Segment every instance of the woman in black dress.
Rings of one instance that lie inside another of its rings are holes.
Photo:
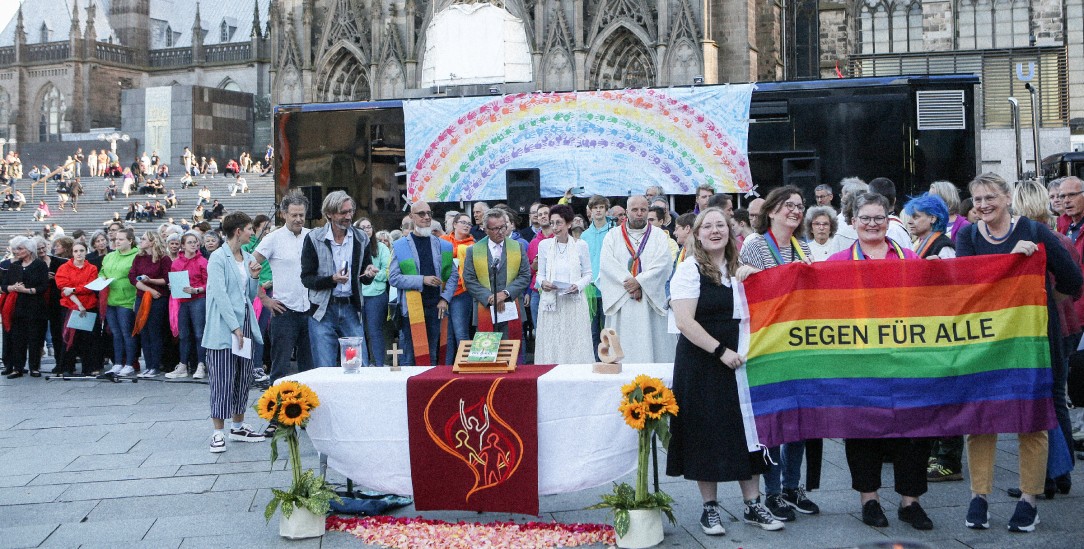
[[[737,353],[739,321],[733,318],[733,293],[728,279],[738,268],[738,252],[730,234],[728,220],[720,208],[711,207],[700,213],[692,227],[692,238],[687,241],[691,253],[677,268],[671,282],[671,304],[680,334],[676,352],[673,389],[681,412],[671,420],[672,437],[667,454],[667,475],[684,477],[697,482],[704,504],[699,524],[707,535],[725,535],[722,523],[722,511],[716,500],[718,482],[738,481],[743,493],[745,522],[770,530],[781,530],[784,525],[772,515],[760,500],[759,476],[769,470],[760,452],[750,452],[747,447],[734,369],[744,366],[745,358]]]
[[[25,237],[16,237],[10,242],[14,257],[3,281],[4,291],[9,294],[5,303],[4,329],[9,331],[4,343],[12,345],[10,354],[6,353],[5,370],[8,379],[20,378],[28,361],[31,377],[40,377],[41,353],[47,321],[47,316],[44,299],[45,290],[48,284],[48,268],[37,256],[37,248],[32,239]],[[8,300],[12,299],[14,304],[9,306]]]

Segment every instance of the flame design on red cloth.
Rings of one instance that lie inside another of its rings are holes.
[[[473,493],[498,486],[513,477],[522,462],[523,452],[523,440],[513,427],[503,419],[494,405],[494,394],[503,378],[493,380],[485,397],[469,405],[462,397],[459,401],[459,412],[448,416],[442,422],[430,414],[432,406],[446,389],[459,379],[449,381],[433,394],[426,406],[424,418],[428,436],[444,451],[461,461],[473,472],[474,485],[466,494],[464,500],[468,502]],[[434,423],[442,426],[439,430],[434,428]]]

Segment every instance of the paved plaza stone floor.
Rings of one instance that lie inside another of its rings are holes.
[[[225,454],[209,454],[208,387],[202,384],[146,381],[119,384],[25,378],[0,382],[0,547],[146,547],[150,548],[205,547],[368,547],[350,535],[336,531],[316,540],[292,542],[277,537],[277,518],[266,524],[262,513],[274,487],[286,487],[290,481],[284,459],[270,466],[268,444],[229,443]],[[936,525],[933,531],[919,533],[895,518],[900,497],[891,491],[891,465],[885,465],[882,498],[891,526],[879,530],[862,524],[857,494],[851,490],[841,440],[825,441],[824,488],[809,494],[823,509],[818,517],[801,516],[781,532],[768,532],[740,523],[740,496],[736,483],[720,487],[720,502],[728,513],[725,537],[704,536],[697,523],[700,505],[695,483],[663,477],[663,489],[675,497],[678,526],[667,525],[663,547],[696,548],[852,547],[863,543],[901,539],[916,540],[937,548],[988,547],[1080,547],[1084,542],[1084,476],[1077,470],[1072,494],[1040,501],[1038,530],[1031,534],[1010,534],[1005,526],[1015,504],[1004,491],[1016,485],[1016,441],[1006,436],[1000,440],[989,531],[972,531],[963,526],[969,492],[965,482],[935,483],[921,501]],[[564,522],[607,522],[606,511],[585,511],[608,486],[575,493],[541,497],[541,520]],[[535,517],[459,512],[425,512],[423,517],[455,521],[540,520]],[[306,439],[301,442],[305,467],[318,467],[318,456]],[[411,506],[395,511],[396,516],[418,516]],[[342,476],[330,471],[330,481],[344,484]],[[255,427],[264,425],[251,414]]]

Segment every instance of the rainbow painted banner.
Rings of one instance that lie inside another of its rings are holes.
[[[1034,432],[1054,427],[1044,255],[1010,254],[948,260],[846,261],[788,265],[760,272],[735,287],[742,327],[739,352],[747,356],[747,366],[736,371],[749,449],[808,439],[843,438],[939,437],[967,434]]]
[[[753,189],[747,155],[749,109],[753,84],[723,86],[576,92],[526,93],[494,97],[445,98],[404,101],[409,200],[450,201],[506,198],[505,171],[509,169],[540,168],[542,196],[561,196],[571,187],[583,186],[588,194],[628,195],[652,184],[661,185],[668,194],[693,194],[699,184],[708,184],[721,192],[746,192]]]

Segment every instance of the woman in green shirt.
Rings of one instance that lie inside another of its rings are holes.
[[[137,360],[137,340],[132,334],[135,317],[134,309],[136,294],[136,290],[129,280],[129,273],[138,250],[134,248],[134,231],[129,227],[116,232],[114,236],[114,250],[103,258],[102,267],[99,273],[102,278],[113,279],[108,287],[106,318],[107,325],[112,332],[114,352],[113,367],[108,373],[123,376],[133,375],[135,371],[134,366]]]

